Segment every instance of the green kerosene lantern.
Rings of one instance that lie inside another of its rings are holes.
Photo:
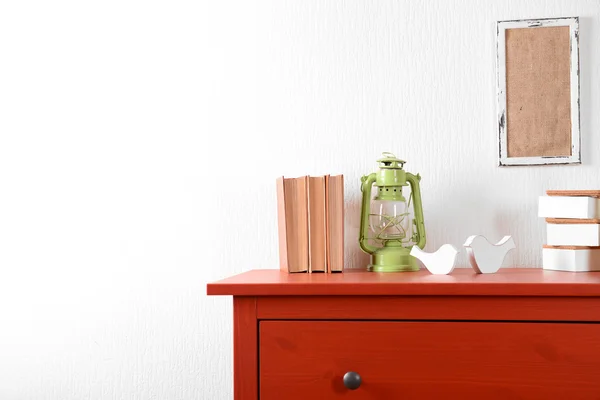
[[[409,254],[413,245],[424,248],[426,240],[419,182],[421,178],[419,174],[414,175],[403,170],[404,161],[397,158],[392,153],[383,153],[383,158],[376,160],[379,164],[379,171],[361,178],[362,183],[361,188],[362,193],[361,222],[359,243],[362,250],[371,255],[372,262],[368,267],[368,271],[385,272],[408,271],[418,271],[419,267],[415,258]],[[403,187],[410,185],[410,194],[403,192]],[[374,197],[371,198],[372,187],[375,183],[376,188]],[[372,233],[369,237],[369,227]]]

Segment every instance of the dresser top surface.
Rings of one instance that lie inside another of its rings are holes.
[[[600,272],[577,272],[548,271],[540,268],[504,268],[493,274],[476,274],[471,268],[456,269],[449,275],[433,275],[424,270],[413,272],[379,273],[348,269],[341,273],[326,274],[322,273],[307,273],[291,274],[274,269],[251,270],[207,285],[207,295],[264,296],[359,295],[440,296],[600,296]]]

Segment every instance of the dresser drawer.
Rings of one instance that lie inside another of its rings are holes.
[[[588,324],[472,322],[438,322],[296,321],[261,321],[259,328],[259,391],[261,400],[328,399],[503,399],[600,399],[600,325]],[[351,391],[344,386],[343,376],[351,371],[360,375],[360,387]]]

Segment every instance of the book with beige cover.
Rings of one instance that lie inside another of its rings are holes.
[[[290,178],[279,177],[277,181],[278,223],[279,247],[280,269],[284,271],[292,273],[301,272],[308,272],[310,263],[309,256],[308,183],[308,177]]]
[[[327,189],[326,193],[327,201],[327,272],[343,272],[344,264],[344,186],[343,175],[335,175],[331,176],[327,175],[325,179]]]
[[[326,218],[327,214],[326,199],[327,201],[326,190],[326,176],[309,176],[308,204],[309,226],[309,251],[310,257],[309,272],[327,272],[327,251],[326,241],[327,223]]]

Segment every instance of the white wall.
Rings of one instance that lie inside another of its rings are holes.
[[[0,7],[0,399],[171,399],[230,399],[232,395],[231,298],[206,298],[205,283],[254,268],[277,268],[274,179],[279,175],[343,173],[346,177],[348,266],[359,267],[367,263],[357,246],[359,176],[373,171],[381,151],[391,151],[408,161],[407,170],[421,173],[429,251],[446,242],[460,245],[469,234],[482,233],[493,239],[512,233],[518,246],[507,261],[514,266],[540,266],[544,227],[536,215],[536,198],[548,188],[598,188],[600,109],[599,43],[600,5],[597,0],[497,0],[493,1],[459,0],[359,0],[151,1],[118,0],[101,1],[4,1]],[[581,116],[583,166],[496,168],[494,22],[498,19],[581,16]]]

